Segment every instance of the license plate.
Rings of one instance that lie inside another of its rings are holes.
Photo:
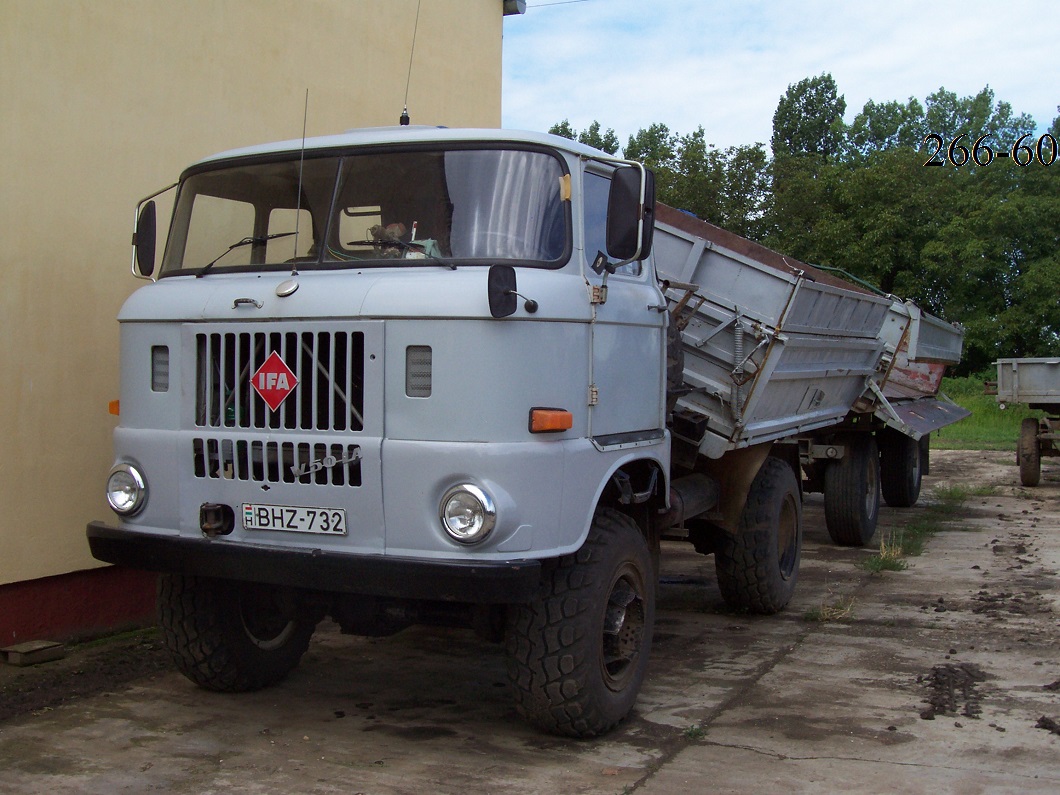
[[[316,508],[259,504],[242,504],[243,522],[244,528],[249,531],[264,530],[333,535],[345,535],[347,531],[345,510],[329,508]]]

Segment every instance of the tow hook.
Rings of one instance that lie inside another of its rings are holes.
[[[203,534],[211,538],[229,534],[234,530],[235,518],[233,509],[228,505],[213,503],[205,503],[200,506],[199,518],[201,530]]]

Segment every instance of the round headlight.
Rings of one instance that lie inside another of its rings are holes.
[[[135,514],[143,507],[147,494],[146,483],[141,473],[133,466],[126,464],[119,464],[112,469],[107,482],[106,494],[108,502],[113,510],[120,515],[127,516]]]
[[[455,540],[463,544],[473,544],[483,541],[494,528],[496,521],[496,511],[492,498],[481,489],[469,483],[451,487],[442,498],[440,509],[440,518],[445,531]]]

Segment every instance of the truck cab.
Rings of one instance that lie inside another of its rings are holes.
[[[546,729],[584,737],[606,731],[633,706],[650,645],[658,539],[650,518],[667,506],[670,440],[666,425],[667,310],[650,255],[654,202],[651,172],[562,138],[529,133],[401,127],[278,143],[222,153],[188,167],[178,182],[166,245],[156,267],[153,200],[140,206],[133,273],[149,281],[119,311],[121,354],[120,416],[107,492],[117,523],[91,522],[87,536],[97,559],[160,572],[159,611],[166,641],[183,674],[215,690],[250,690],[280,679],[297,663],[317,622],[328,614],[350,633],[383,634],[420,621],[462,623],[506,642],[514,689],[523,715]],[[579,640],[567,650],[549,650],[549,614],[587,565],[602,582],[585,587]],[[576,657],[585,669],[578,692],[558,700],[544,673],[555,655]],[[205,637],[209,655],[192,651]]]

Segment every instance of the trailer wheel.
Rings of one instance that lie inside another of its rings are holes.
[[[722,596],[731,608],[761,614],[773,614],[780,610],[790,601],[796,586],[802,543],[801,500],[795,474],[787,463],[777,458],[768,457],[752,483],[736,534],[725,533],[720,548],[715,553],[715,569]]]
[[[869,434],[856,434],[843,437],[838,441],[847,448],[844,457],[829,464],[825,472],[824,502],[826,525],[830,536],[835,543],[842,546],[866,546],[875,534],[878,518],[880,498],[880,459],[876,440]]]
[[[911,507],[916,504],[921,490],[923,471],[922,444],[899,432],[888,429],[879,436],[880,468],[880,480],[882,495],[887,504],[893,507]]]
[[[626,515],[608,508],[598,511],[586,542],[577,552],[545,563],[539,597],[531,603],[510,608],[506,637],[507,668],[519,713],[531,724],[550,733],[576,737],[593,737],[608,731],[630,713],[640,688],[649,656],[655,612],[655,590],[651,557],[647,543],[636,524]]]
[[[316,622],[299,609],[290,589],[202,577],[163,574],[158,581],[157,601],[159,620],[165,642],[178,669],[191,681],[203,688],[221,692],[241,692],[259,689],[281,680],[295,667],[306,650]]]
[[[1039,485],[1041,473],[1039,437],[1039,423],[1037,419],[1028,417],[1022,420],[1019,439],[1017,460],[1019,465],[1021,482],[1023,486],[1032,487]]]

